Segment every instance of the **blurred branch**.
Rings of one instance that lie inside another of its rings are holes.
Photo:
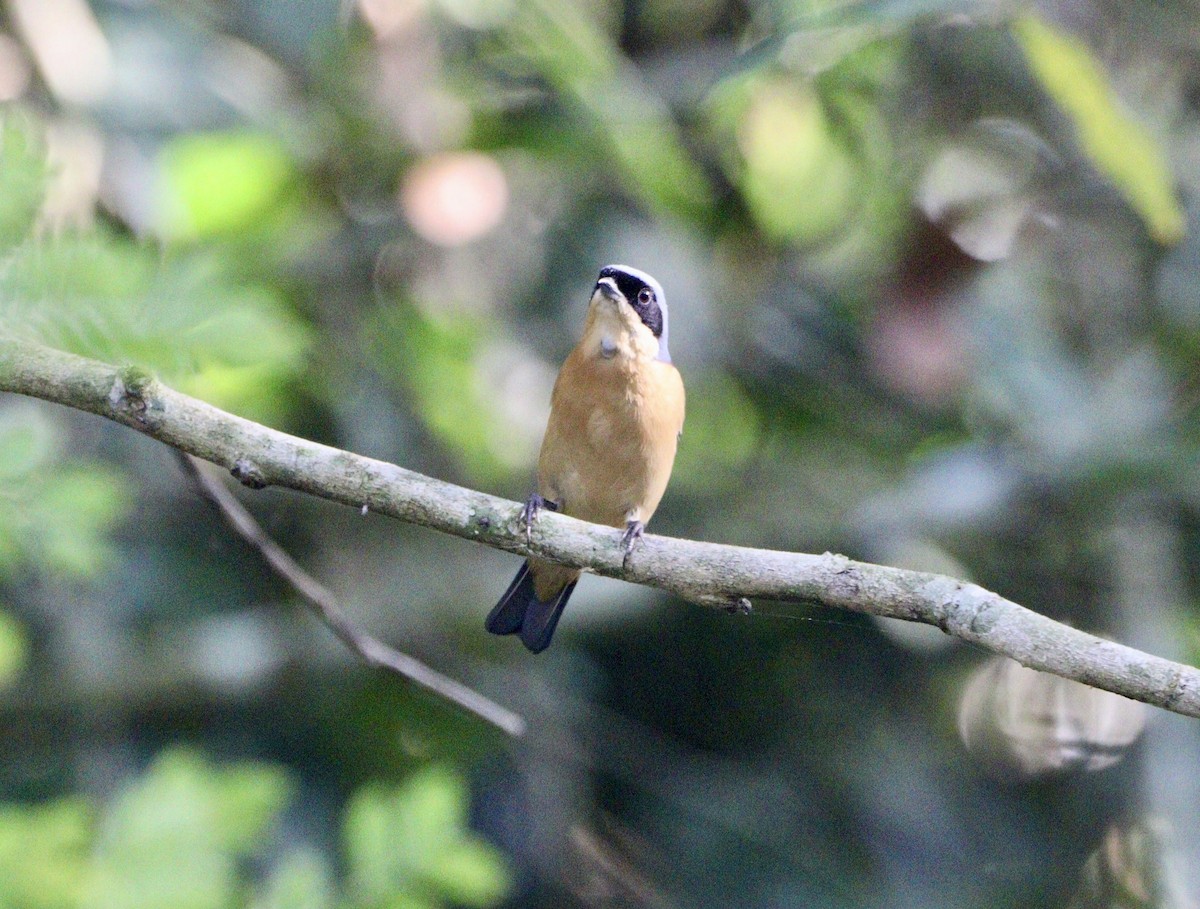
[[[529,541],[518,525],[520,504],[450,484],[387,463],[294,437],[230,414],[164,386],[140,369],[117,367],[27,343],[0,340],[0,389],[53,401],[111,419],[224,468],[253,489],[275,484],[390,516],[518,554],[538,556],[627,581],[659,587],[695,602],[734,611],[748,611],[750,598],[809,603],[925,623],[1026,665],[1188,716],[1200,717],[1200,671],[1065,626],[979,587],[950,577],[857,562],[836,554],[810,555],[698,542],[648,535],[623,568],[621,532],[548,512],[540,516]]]
[[[392,648],[357,628],[348,618],[332,593],[304,570],[261,526],[222,482],[208,473],[200,460],[180,450],[179,461],[201,495],[214,505],[239,536],[260,553],[271,569],[295,591],[339,640],[371,666],[393,672],[452,702],[514,736],[521,736],[526,728],[523,718],[493,702],[469,687],[430,668],[416,658]]]

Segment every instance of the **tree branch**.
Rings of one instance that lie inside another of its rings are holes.
[[[395,673],[454,703],[513,736],[521,736],[525,730],[525,723],[522,717],[500,706],[473,689],[440,673],[413,657],[391,647],[362,631],[351,622],[331,592],[310,575],[265,531],[225,485],[207,472],[199,459],[179,451],[179,461],[200,494],[212,504],[244,541],[258,551],[273,571],[292,588],[339,640],[371,666]]]
[[[1057,623],[978,586],[944,576],[858,562],[836,554],[811,555],[690,541],[647,534],[624,568],[621,532],[550,512],[542,513],[528,541],[518,526],[520,504],[430,478],[387,463],[294,437],[230,414],[164,386],[139,368],[121,368],[21,342],[0,341],[0,389],[53,401],[111,419],[227,469],[248,487],[282,486],[373,511],[518,554],[541,557],[635,583],[655,586],[700,604],[745,611],[748,598],[800,602],[926,623],[1026,665],[1188,716],[1200,717],[1200,671]]]

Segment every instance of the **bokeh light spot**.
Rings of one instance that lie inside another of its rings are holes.
[[[485,236],[500,224],[507,208],[509,195],[507,178],[499,165],[491,156],[472,152],[455,152],[435,155],[417,164],[406,174],[400,193],[400,204],[404,215],[415,231],[431,243],[448,247],[464,245]]]

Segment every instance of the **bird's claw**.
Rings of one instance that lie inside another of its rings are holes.
[[[623,567],[628,567],[629,560],[636,547],[641,540],[644,532],[644,522],[633,520],[627,522],[626,529],[621,541],[624,552],[623,563]]]
[[[532,526],[540,511],[544,507],[551,511],[557,511],[559,506],[554,502],[545,498],[539,494],[533,493],[526,502],[519,516],[520,525],[524,530],[527,542],[531,542],[532,536]]]

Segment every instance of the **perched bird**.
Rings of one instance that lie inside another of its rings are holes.
[[[651,275],[624,265],[608,265],[601,270],[592,293],[582,338],[562,365],[552,393],[551,411],[539,458],[536,489],[521,515],[527,529],[543,507],[591,522],[625,528],[623,542],[628,555],[660,502],[669,480],[684,419],[685,395],[681,377],[671,362],[668,347],[668,309],[662,288]],[[494,634],[517,634],[534,654],[546,649],[581,571],[533,558],[527,560],[486,620],[486,628]]]

